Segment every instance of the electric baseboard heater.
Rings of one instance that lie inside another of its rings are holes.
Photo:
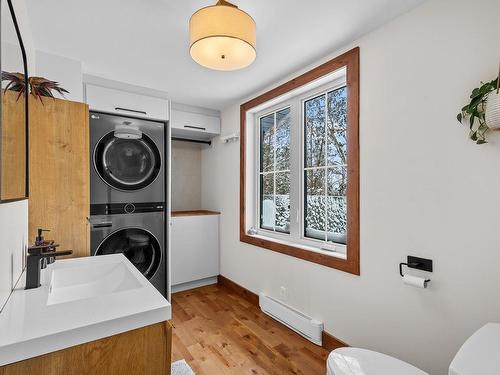
[[[292,307],[280,301],[261,293],[259,296],[259,306],[263,312],[296,332],[308,340],[317,345],[322,345],[322,335],[324,324],[306,315]]]

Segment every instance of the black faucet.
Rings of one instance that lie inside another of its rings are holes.
[[[54,245],[54,241],[52,240],[48,240],[48,241],[44,239],[43,232],[50,232],[50,230],[48,229],[38,228],[37,231],[37,236],[36,236],[34,245],[37,246],[48,245]],[[41,268],[44,269],[49,264],[50,264],[54,263],[55,259],[54,257],[48,257],[41,260],[42,264]],[[45,251],[55,251],[55,247],[59,245],[55,245]]]
[[[51,257],[63,256],[72,254],[72,250],[60,251],[57,252],[52,250],[58,245],[41,245],[39,246],[33,246],[28,248],[27,264],[26,271],[26,285],[25,289],[31,289],[40,287],[40,274],[41,268],[46,268],[46,262],[41,262],[41,261]]]

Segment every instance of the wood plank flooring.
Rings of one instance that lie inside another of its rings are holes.
[[[263,375],[285,374],[322,375],[326,374],[326,360],[328,352],[322,348],[313,344],[261,312],[260,309],[222,286],[213,285],[179,293],[172,294],[173,326],[172,360],[185,359],[198,375],[219,375],[240,374]]]

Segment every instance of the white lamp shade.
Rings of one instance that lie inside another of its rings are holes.
[[[190,36],[190,53],[192,58],[199,64],[211,69],[229,71],[243,68],[251,64],[256,59],[256,27],[255,22],[250,15],[234,6],[220,4],[203,8],[194,13],[190,20],[189,26]]]
[[[485,121],[487,126],[491,129],[496,129],[500,128],[500,93],[497,93],[496,89],[488,94],[485,111]]]

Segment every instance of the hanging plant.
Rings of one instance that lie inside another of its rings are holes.
[[[58,82],[52,81],[42,77],[28,77],[28,84],[31,94],[42,101],[42,97],[47,97],[54,98],[53,91],[55,91],[64,97],[64,93],[70,93],[65,88],[60,87]],[[2,74],[1,81],[8,81],[4,91],[9,90],[19,92],[17,100],[26,92],[25,76],[21,73],[10,73],[2,70]]]
[[[485,120],[488,127],[493,130],[497,130],[500,129],[500,70],[499,73],[499,78],[497,78],[497,85],[495,90],[489,93],[487,99],[486,103],[485,116]]]
[[[486,143],[486,134],[489,129],[485,119],[485,113],[488,95],[497,88],[498,82],[498,78],[486,83],[481,82],[481,86],[473,90],[470,96],[471,102],[463,107],[461,111],[457,116],[457,120],[461,123],[469,125],[469,138],[478,144],[482,144]]]

